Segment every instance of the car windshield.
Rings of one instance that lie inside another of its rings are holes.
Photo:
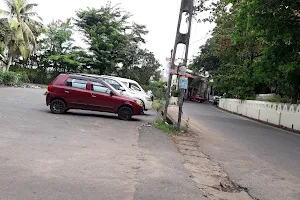
[[[104,79],[105,82],[111,85],[114,89],[119,90],[120,90],[121,86],[119,83],[114,80],[108,79]]]

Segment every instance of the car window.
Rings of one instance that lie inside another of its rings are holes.
[[[142,91],[141,90],[138,85],[137,85],[133,83],[129,83],[130,89],[138,91]]]
[[[117,81],[109,79],[104,79],[105,82],[109,84],[117,90],[120,90],[121,86]]]
[[[108,94],[110,93],[110,89],[108,88],[104,85],[98,82],[91,82],[91,90],[96,92]]]
[[[87,89],[87,80],[83,80],[74,78],[69,78],[66,83],[66,86],[80,89]]]
[[[122,81],[122,82],[125,86],[129,88],[129,84],[126,82]]]

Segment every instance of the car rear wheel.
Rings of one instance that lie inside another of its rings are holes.
[[[122,120],[130,120],[132,118],[133,114],[133,112],[131,108],[127,106],[123,106],[125,107],[121,107],[118,112],[118,117]]]
[[[50,109],[52,113],[57,114],[62,114],[66,112],[67,111],[67,107],[64,101],[63,101],[59,99],[57,99],[53,100],[50,104]]]

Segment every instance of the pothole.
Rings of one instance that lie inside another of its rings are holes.
[[[241,192],[242,191],[246,191],[247,193],[247,189],[245,188],[243,188],[229,180],[230,179],[226,177],[226,178],[221,181],[219,185],[215,186],[213,186],[213,188],[224,192],[237,193]]]
[[[190,173],[190,177],[197,185],[197,187],[203,191],[205,197],[212,200],[254,200],[248,193],[247,187],[246,189],[232,182],[227,174],[224,172],[219,164],[211,160],[209,156],[206,155],[201,151],[199,146],[194,137],[186,136],[188,137],[180,136],[173,136],[173,139],[179,151],[185,158],[184,166]]]

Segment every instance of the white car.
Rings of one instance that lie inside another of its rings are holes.
[[[117,77],[101,75],[98,77],[100,77],[106,82],[112,86],[117,90],[119,91],[121,95],[127,96],[133,98],[141,100],[144,106],[144,110],[146,111],[152,109],[152,105],[153,105],[152,99],[143,89],[137,82],[129,79],[126,79]]]
[[[148,95],[150,97],[151,97],[153,103],[153,99],[154,97],[152,91],[150,90],[146,92],[139,84],[139,83],[133,80],[124,78],[116,77],[114,78],[116,78],[122,82],[129,88],[132,90]]]

